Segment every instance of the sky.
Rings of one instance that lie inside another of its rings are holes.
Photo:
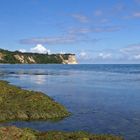
[[[76,54],[77,59],[79,63],[94,63],[92,64],[101,63],[113,64],[124,63],[128,64],[131,63],[140,63],[140,0],[0,0],[0,48],[9,50],[13,51],[18,50],[23,52],[27,52],[50,53],[72,53]]]

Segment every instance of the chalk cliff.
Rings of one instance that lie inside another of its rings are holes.
[[[47,54],[30,53],[24,53],[17,51],[13,52],[6,50],[0,49],[0,63],[18,64],[77,64],[77,62],[75,54]]]

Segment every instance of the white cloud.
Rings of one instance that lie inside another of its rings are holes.
[[[66,54],[66,52],[62,51],[61,50],[60,54]]]
[[[139,19],[140,17],[140,11],[135,11],[129,15],[124,17],[124,19],[133,19],[131,18]]]
[[[139,55],[135,55],[134,58],[134,59],[139,60],[140,60],[140,53]]]
[[[94,13],[95,16],[101,16],[103,14],[102,10],[96,10]]]
[[[90,28],[71,28],[69,31],[70,34],[86,34],[92,32]]]
[[[50,53],[51,55],[51,51],[49,50],[47,50],[49,55]]]
[[[27,51],[24,49],[19,49],[19,52],[25,53]]]
[[[85,39],[85,36],[77,34],[75,34],[75,31],[71,30],[68,35],[59,36],[55,37],[50,37],[38,38],[34,38],[24,39],[20,40],[20,43],[23,44],[29,44],[33,45],[36,44],[48,44],[53,45],[58,44],[56,45],[61,44],[71,44],[79,42],[92,42],[90,41],[95,42],[99,41],[95,38],[93,39],[86,37]],[[87,31],[81,31],[82,33],[85,32],[89,32]]]
[[[100,18],[100,23],[104,24],[102,23],[108,23],[109,21],[110,20],[106,18],[102,18],[101,20]]]
[[[132,55],[132,54],[136,55],[140,54],[140,44],[131,44],[133,45],[129,45],[129,46],[122,49],[119,51],[125,54],[127,54]]]
[[[23,44],[60,44],[73,43],[77,41],[77,38],[75,36],[67,35],[69,36],[64,36],[50,37],[38,38],[34,38],[24,39],[20,40],[20,43]]]
[[[103,59],[107,59],[112,58],[112,54],[110,53],[104,53],[102,52],[98,54],[98,57]]]
[[[134,61],[137,60],[135,61],[140,60],[140,44],[133,44],[131,45],[130,45],[127,47],[121,49],[120,51],[124,57],[124,59],[125,59],[133,61],[134,59]]]
[[[80,57],[84,57],[88,55],[87,54],[86,52],[81,52],[80,55]]]
[[[89,60],[93,57],[92,56],[89,52],[81,51],[77,57],[79,60]]]
[[[80,22],[83,23],[88,23],[89,22],[89,18],[87,16],[80,14],[74,14],[71,16]]]
[[[50,53],[50,50],[48,50],[41,44],[37,44],[35,47],[30,49],[30,51],[34,53],[38,53],[43,54]]]
[[[134,14],[133,12],[133,17],[138,18],[140,18],[140,12],[135,12]]]
[[[114,32],[119,31],[123,28],[120,26],[102,26],[102,27],[88,28],[89,27],[83,28],[71,28],[69,31],[69,33],[74,34],[82,34],[95,33],[110,32]],[[107,22],[107,19],[102,19],[104,20],[100,22],[104,23],[102,22]]]

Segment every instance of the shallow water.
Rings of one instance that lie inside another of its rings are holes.
[[[0,78],[8,81],[25,89],[28,89],[41,91],[47,94],[53,98],[67,107],[70,112],[72,112],[72,116],[58,122],[34,121],[36,122],[21,122],[1,123],[1,125],[15,125],[19,127],[28,127],[43,131],[50,130],[63,130],[67,131],[82,130],[95,133],[106,133],[111,134],[120,135],[124,136],[127,140],[140,140],[140,65],[0,65]]]

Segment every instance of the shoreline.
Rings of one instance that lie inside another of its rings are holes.
[[[36,121],[40,120],[47,121],[52,120],[50,121],[56,120],[60,120],[69,116],[70,116],[70,114],[65,107],[58,103],[53,100],[53,99],[41,92],[32,91],[28,90],[21,89],[21,88],[14,85],[9,84],[9,82],[1,80],[0,81],[0,111],[0,123],[4,122],[5,123],[12,121]],[[0,130],[0,138],[4,138],[18,140],[25,138],[24,139],[38,140],[43,139],[48,140],[52,140],[57,138],[57,140],[67,139],[68,140],[80,140],[78,139],[85,140],[95,140],[93,139],[100,140],[123,140],[123,138],[118,136],[98,134],[99,135],[89,133],[82,131],[74,132],[54,131],[41,132],[27,128],[21,128],[23,129],[14,126],[10,126],[2,127],[1,125]]]
[[[0,127],[0,137],[1,139],[14,140],[32,140],[125,140],[121,137],[112,135],[98,134],[99,135],[89,133],[82,131],[72,132],[56,131],[52,131],[42,132],[27,128],[20,128],[13,126],[9,126],[11,127]]]
[[[20,89],[22,88],[9,84],[8,82],[0,80],[0,106],[1,104],[0,111],[0,122],[4,122],[16,120],[28,121],[33,120],[50,120],[61,119],[69,116],[70,114],[64,106],[58,103],[51,98],[45,94],[41,92],[39,92],[28,90]]]

